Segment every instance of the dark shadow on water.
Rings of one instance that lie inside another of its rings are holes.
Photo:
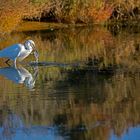
[[[68,68],[66,67],[73,69],[73,70],[77,69],[77,73],[79,68],[80,71],[82,69],[86,71],[92,71],[99,74],[111,74],[115,73],[115,72],[119,67],[115,64],[111,65],[113,64],[111,64],[107,66],[103,65],[102,68],[99,68],[100,61],[99,63],[98,60],[93,60],[95,59],[84,62],[68,63],[52,62],[36,62],[34,61],[27,64],[28,65],[34,67],[38,66],[39,67],[53,67],[64,68]]]
[[[58,67],[64,67],[71,66],[73,65],[60,63],[54,62],[31,62],[30,61],[29,66],[33,66],[33,67],[37,66],[42,67],[40,66],[51,67],[55,67],[53,66]],[[78,64],[77,65],[78,67]]]

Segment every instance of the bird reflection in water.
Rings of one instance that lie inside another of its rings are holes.
[[[12,66],[8,67],[0,68],[0,75],[1,75],[14,82],[15,83],[20,84],[24,84],[27,88],[32,89],[34,88],[36,79],[38,74],[38,69],[37,65],[36,67],[33,67],[33,75],[26,69],[22,66],[18,67],[10,67]]]

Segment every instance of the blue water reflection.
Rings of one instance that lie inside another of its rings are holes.
[[[25,125],[22,120],[19,116],[13,113],[9,113],[9,114],[5,119],[3,122],[2,126],[0,128],[0,139],[7,140],[7,139],[16,140],[53,140],[64,140],[71,139],[70,137],[70,133],[67,132],[68,135],[64,135],[60,133],[59,126],[41,126],[31,125],[25,126]],[[115,135],[112,131],[112,133],[109,139],[110,140],[139,140],[140,136],[140,126],[136,126],[138,127],[132,127],[128,129],[125,133],[120,136]],[[88,131],[92,131],[91,129],[89,129],[78,131],[78,133],[84,133],[82,132],[88,133]],[[73,133],[75,133],[74,130]],[[97,128],[92,128],[95,129]],[[68,130],[67,128],[66,130]],[[98,138],[97,136],[96,138]]]
[[[22,120],[18,115],[11,113],[9,113],[9,114],[5,119],[3,122],[2,127],[0,129],[0,139],[6,139],[17,140],[21,139],[19,140],[63,140],[64,138],[62,136],[57,133],[57,127],[38,126],[26,126],[24,125]]]
[[[119,137],[113,133],[112,132],[110,140],[139,140],[140,138],[140,126],[136,126],[138,127],[132,127],[128,129],[128,131],[123,134]]]

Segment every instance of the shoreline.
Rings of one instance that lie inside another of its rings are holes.
[[[22,32],[31,31],[48,30],[52,30],[52,31],[56,29],[70,28],[75,27],[98,27],[96,26],[105,27],[119,27],[121,29],[125,28],[124,29],[128,27],[135,28],[135,27],[140,28],[140,23],[139,25],[140,20],[130,20],[122,21],[110,20],[106,22],[101,24],[99,23],[92,23],[88,24],[82,23],[73,24],[63,23],[51,22],[47,22],[31,21],[24,21],[19,24],[13,32]]]

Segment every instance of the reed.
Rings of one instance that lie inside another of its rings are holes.
[[[140,2],[137,0],[119,1],[121,0],[111,0],[107,1],[103,0],[54,0],[16,0],[12,1],[10,0],[4,1],[6,0],[1,0],[0,11],[0,32],[1,34],[8,33],[14,30],[21,21],[24,20],[51,21],[76,24],[74,23],[87,23],[85,24],[94,23],[101,24],[111,19],[119,21],[123,20],[139,20],[140,6]]]

